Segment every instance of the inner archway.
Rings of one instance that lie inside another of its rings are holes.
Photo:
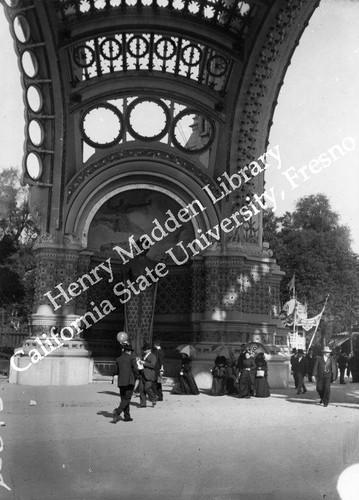
[[[90,269],[94,268],[109,257],[114,271],[114,283],[104,283],[101,288],[89,289],[86,310],[90,311],[94,303],[98,304],[109,299],[116,309],[100,322],[93,325],[84,335],[96,360],[113,359],[118,349],[116,335],[119,330],[125,329],[130,332],[131,342],[139,349],[138,343],[153,334],[164,340],[191,339],[192,335],[191,322],[191,286],[192,278],[191,263],[180,266],[167,262],[167,274],[154,283],[149,279],[150,287],[138,294],[142,302],[134,305],[134,300],[138,290],[136,280],[147,268],[153,270],[157,264],[166,260],[166,250],[173,247],[179,242],[185,244],[194,239],[194,225],[190,222],[183,224],[175,223],[176,216],[183,207],[176,199],[162,192],[151,189],[124,190],[108,198],[100,207],[89,224],[87,250],[91,252]],[[145,234],[150,238],[155,237],[153,246],[124,265],[114,247],[128,248],[128,241],[140,242]],[[133,297],[124,304],[114,294],[114,285],[119,289],[121,283],[126,284],[129,279],[133,284]],[[137,326],[141,330],[139,340],[137,339],[134,330]],[[154,309],[150,305],[153,298]],[[130,322],[135,320],[135,326]]]

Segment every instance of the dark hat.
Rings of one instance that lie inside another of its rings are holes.
[[[123,350],[128,351],[134,351],[134,350],[131,344],[124,344],[122,345],[123,349]]]
[[[296,353],[297,351],[296,347],[295,349],[294,347],[292,350],[292,353]]]
[[[146,350],[150,350],[152,349],[152,345],[148,342],[144,342],[142,350],[143,348],[144,352]]]
[[[153,341],[153,345],[161,346],[159,345],[161,345],[161,341],[157,339]]]

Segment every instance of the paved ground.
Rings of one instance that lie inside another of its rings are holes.
[[[152,408],[138,409],[138,398],[134,398],[132,412],[134,422],[111,423],[112,409],[117,406],[118,394],[116,387],[107,382],[77,387],[20,387],[1,381],[0,394],[3,404],[0,420],[5,422],[0,431],[4,447],[1,452],[3,481],[12,491],[0,486],[0,498],[22,500],[128,500],[176,499],[243,500],[324,500],[340,499],[336,488],[339,475],[349,466],[359,462],[359,384],[332,385],[332,404],[327,408],[319,406],[314,384],[308,384],[309,390],[305,396],[297,396],[294,389],[273,390],[269,399],[239,399],[228,396],[215,398],[203,393],[198,396],[184,396],[165,394],[165,401]],[[36,400],[36,406],[29,406],[30,400]]]

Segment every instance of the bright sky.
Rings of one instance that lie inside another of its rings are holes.
[[[327,193],[333,207],[341,216],[341,222],[350,226],[353,240],[353,250],[359,253],[359,161],[359,2],[352,0],[323,0],[314,14],[295,52],[279,97],[270,138],[270,146],[279,145],[283,166],[281,171],[267,171],[266,188],[275,187],[276,193],[284,192],[284,200],[277,198],[278,215],[287,210],[293,210],[297,200],[304,195],[321,192]],[[11,166],[21,166],[23,153],[24,108],[19,72],[9,31],[3,12],[0,7],[0,66],[3,70],[0,80],[0,167]],[[356,148],[318,174],[312,174],[310,179],[305,182],[299,182],[297,189],[292,189],[282,172],[291,167],[299,168],[337,144],[341,144],[344,138],[350,136],[356,141]]]
[[[270,137],[270,146],[279,145],[283,163],[282,172],[293,166],[296,170],[330,149],[333,145],[340,144],[345,137],[352,137],[355,141],[356,147],[323,171],[312,175],[310,179],[304,182],[298,182],[298,187],[293,189],[284,175],[279,171],[268,171],[266,189],[275,186],[277,192],[284,191],[284,199],[277,210],[278,216],[287,210],[292,211],[295,205],[296,200],[305,195],[323,192],[329,197],[333,209],[341,215],[341,222],[350,227],[353,240],[353,250],[359,254],[359,57],[359,2],[348,0],[322,0],[303,35],[293,57],[280,93]]]

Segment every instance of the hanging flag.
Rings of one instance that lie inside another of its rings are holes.
[[[296,301],[296,308],[295,315],[296,323],[300,324],[300,321],[308,319],[307,318],[307,304],[303,304],[298,301]]]
[[[302,319],[298,320],[297,324],[303,328],[304,330],[309,331],[311,328],[316,327],[316,329],[319,325],[323,312],[323,310],[321,313],[312,318]]]
[[[288,301],[284,304],[281,312],[279,316],[285,326],[292,326],[294,322],[299,325],[301,321],[307,319],[307,304],[303,304],[297,300],[293,298]]]
[[[319,320],[315,327],[315,329],[309,344],[308,349],[309,350],[314,340],[321,318],[325,310],[326,306],[329,296],[329,294],[328,294],[325,301],[324,305],[321,312],[318,316],[319,316]]]
[[[295,294],[295,274],[294,272],[293,276],[290,281],[288,285],[288,289],[290,295],[292,292],[294,296]]]
[[[294,299],[290,299],[290,300],[286,302],[283,306],[279,316],[283,320],[285,320],[289,318],[293,315],[296,303],[296,300]]]

